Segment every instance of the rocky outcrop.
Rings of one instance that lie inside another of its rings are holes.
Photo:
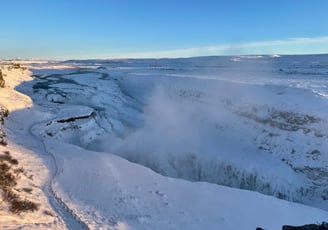
[[[284,225],[282,228],[282,230],[328,230],[328,223],[324,222],[321,224],[311,224],[300,226],[296,226]],[[260,227],[257,227],[256,230],[266,230]]]
[[[6,135],[2,128],[2,126],[4,123],[4,118],[8,116],[9,112],[8,110],[0,105],[0,145],[6,146],[7,144],[6,140],[5,139]]]
[[[268,116],[262,117],[257,114],[257,109],[253,108],[252,110],[246,111],[241,110],[234,112],[240,116],[245,117],[258,123],[271,126],[272,128],[276,128],[285,131],[296,132],[294,131],[302,130],[306,134],[312,131],[316,134],[320,136],[320,132],[316,130],[309,127],[309,125],[320,122],[321,120],[320,118],[315,116],[304,114],[288,111],[281,111],[271,108],[268,111]]]
[[[4,118],[8,116],[9,115],[9,111],[5,108],[0,105],[0,124],[3,125],[4,123]]]
[[[318,225],[316,224],[312,224],[300,226],[290,226],[286,225],[282,227],[282,230],[328,230],[328,223],[323,223]]]
[[[0,70],[0,88],[4,88],[5,86],[5,80],[3,79],[3,75],[1,69]]]
[[[85,119],[86,119],[94,115],[96,113],[92,112],[91,114],[82,116],[74,116],[66,119],[62,119],[56,121],[59,123],[72,122],[76,120]]]

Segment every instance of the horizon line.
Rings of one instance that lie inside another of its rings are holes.
[[[0,60],[55,60],[85,60],[96,59],[100,60],[113,59],[146,59],[150,58],[154,59],[175,58],[190,58],[195,57],[218,56],[235,56],[278,55],[313,55],[328,54],[328,36],[322,36],[320,37],[300,37],[275,40],[257,41],[241,43],[206,46],[195,47],[180,49],[172,49],[144,52],[139,52],[108,54],[111,51],[101,51],[105,53],[94,51],[83,51],[78,54],[77,53],[65,56],[63,55],[51,55],[48,57],[27,57],[1,58]],[[308,50],[309,46],[313,49]]]

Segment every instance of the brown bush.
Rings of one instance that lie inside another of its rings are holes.
[[[39,205],[34,202],[30,201],[25,198],[21,198],[15,191],[14,193],[14,188],[17,183],[17,177],[20,173],[24,172],[24,168],[17,168],[18,161],[11,156],[9,151],[6,151],[4,155],[0,155],[0,188],[2,191],[3,200],[9,205],[9,211],[13,213],[17,214],[21,212],[32,211],[32,212],[38,210]],[[30,188],[23,188],[23,191],[27,193],[31,193],[32,189]],[[16,191],[20,191],[17,188]]]
[[[12,200],[12,202],[10,202],[10,211],[13,213],[17,213],[31,211],[37,211],[39,207],[39,205],[33,202],[26,199],[22,200],[19,198]]]

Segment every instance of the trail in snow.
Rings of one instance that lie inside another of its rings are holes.
[[[53,154],[47,151],[43,140],[35,135],[32,131],[33,127],[44,122],[44,121],[31,124],[28,130],[30,136],[34,138],[34,140],[40,143],[42,147],[41,152],[44,156],[48,158],[49,169],[51,174],[43,187],[43,190],[48,198],[49,202],[54,210],[61,218],[65,223],[68,229],[89,229],[88,225],[83,222],[65,203],[54,191],[53,188],[54,181],[58,173],[58,168],[56,160]]]

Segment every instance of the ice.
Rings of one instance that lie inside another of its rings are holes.
[[[256,191],[281,198],[311,204],[312,200],[325,195],[322,178],[319,188],[311,188],[311,175],[300,171],[309,171],[304,167],[323,168],[327,160],[322,139],[327,133],[326,112],[321,108],[327,108],[327,101],[325,97],[318,97],[317,90],[325,90],[321,76],[327,60],[326,56],[239,56],[237,57],[211,57],[184,59],[133,60],[112,62],[102,61],[77,61],[65,64],[84,68],[68,73],[49,68],[47,82],[42,82],[43,87],[50,87],[64,96],[64,103],[69,106],[84,105],[94,110],[94,116],[84,123],[81,120],[76,131],[73,126],[58,127],[49,135],[57,139],[102,152],[112,152],[129,160],[146,166],[163,175],[195,181],[203,181]],[[314,119],[313,123],[299,124],[297,119]],[[316,150],[320,153],[315,161],[310,153]],[[234,58],[240,59],[236,64]]]
[[[54,179],[54,192],[74,215],[90,228],[173,229],[235,229],[242,226],[246,229],[254,229],[259,226],[270,229],[279,229],[284,223],[297,225],[326,221],[328,212],[286,201],[292,201],[328,210],[327,178],[328,146],[325,140],[328,136],[327,111],[327,81],[328,60],[327,55],[307,56],[262,56],[210,57],[182,59],[148,59],[67,61],[63,62],[27,63],[30,72],[9,72],[8,88],[1,91],[1,103],[6,105],[11,112],[8,124],[12,126],[11,141],[32,149],[34,153],[46,162],[51,173],[55,167],[44,154],[49,153],[59,170]],[[44,143],[45,151],[39,146],[35,143]]]

